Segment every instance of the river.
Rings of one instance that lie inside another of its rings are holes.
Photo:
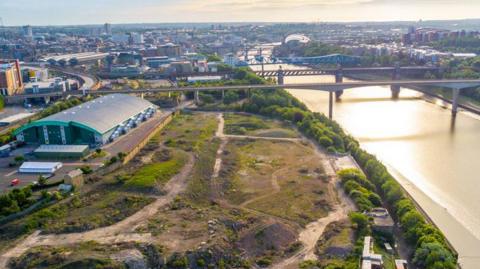
[[[422,94],[412,90],[402,88],[399,100],[392,100],[389,87],[365,87],[345,91],[340,101],[334,104],[333,118],[343,126],[345,130],[356,138],[364,149],[377,156],[409,193],[416,200],[445,235],[459,253],[459,261],[463,269],[480,269],[480,116],[461,111],[452,123],[450,108],[439,100],[433,99],[426,100]],[[302,101],[313,111],[328,113],[328,93],[310,90],[289,90],[289,92]],[[326,82],[334,82],[333,76],[307,76],[303,77],[285,77],[285,83]],[[278,66],[265,66],[266,70],[278,69]],[[292,69],[297,67],[284,65],[283,69]],[[256,65],[254,69],[260,69]]]

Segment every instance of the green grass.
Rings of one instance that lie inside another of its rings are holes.
[[[150,189],[160,185],[164,185],[170,178],[179,173],[179,172],[186,162],[187,158],[186,154],[176,151],[171,159],[163,162],[155,162],[144,166],[137,170],[126,182],[125,186],[129,188]]]
[[[298,137],[298,134],[286,123],[254,115],[241,114],[229,113],[224,113],[225,123],[225,133],[235,135],[246,135],[266,137],[272,137],[293,138]]]

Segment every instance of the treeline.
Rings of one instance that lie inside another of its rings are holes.
[[[324,114],[310,112],[305,105],[284,90],[256,90],[252,95],[239,109],[247,112],[256,113],[288,121],[295,123],[302,132],[332,152],[350,152],[366,174],[366,178],[350,171],[344,174],[345,185],[353,192],[354,199],[362,209],[367,209],[380,204],[378,198],[382,197],[384,202],[394,209],[392,216],[400,222],[406,239],[415,250],[413,261],[418,267],[427,269],[442,268],[446,269],[455,268],[456,258],[446,242],[445,238],[440,230],[428,223],[404,191],[398,182],[392,177],[383,164],[372,155],[361,149],[358,142],[350,136],[346,135],[342,128],[335,122],[328,119]]]
[[[73,107],[79,105],[84,102],[92,99],[92,97],[86,97],[81,99],[79,98],[74,98],[64,101],[59,101],[41,111],[38,115],[38,119],[46,117],[54,114],[59,112]]]
[[[480,57],[473,57],[475,58],[463,59],[454,59],[448,62],[448,69],[445,75],[446,78],[455,79],[480,79]],[[468,97],[480,103],[480,88],[469,89],[460,91],[461,95]]]
[[[358,207],[359,211],[369,211],[375,207],[379,207],[382,205],[382,201],[380,197],[376,192],[376,186],[369,181],[362,172],[357,169],[346,169],[339,172],[338,175],[340,177],[342,186],[344,187],[345,191],[352,199]]]
[[[438,41],[431,44],[433,48],[438,50],[455,52],[466,53],[473,53],[480,54],[480,39],[473,37],[462,37],[458,38],[449,38]]]
[[[288,57],[292,55],[296,56],[307,57],[313,57],[329,55],[334,54],[348,54],[352,53],[349,50],[342,47],[321,42],[314,41],[304,45],[296,45],[284,44],[280,46],[275,47],[273,54],[278,57]]]
[[[0,217],[4,217],[21,211],[27,208],[36,202],[31,198],[32,194],[32,190],[30,186],[19,189],[15,189],[11,191],[6,194],[0,195]]]

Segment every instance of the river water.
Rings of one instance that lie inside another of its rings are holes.
[[[361,143],[362,147],[379,158],[396,178],[428,214],[445,235],[459,253],[462,269],[480,269],[480,117],[466,112],[460,112],[452,123],[450,109],[439,100],[434,99],[426,100],[422,94],[408,89],[402,89],[399,100],[392,100],[389,87],[365,87],[345,91],[340,101],[334,104],[333,118]],[[296,97],[305,103],[311,110],[328,114],[328,93],[310,90],[288,90]],[[303,77],[285,77],[285,83],[327,82],[334,82],[333,76],[307,76]],[[278,66],[269,65],[265,69],[277,70]],[[284,65],[283,69],[292,69],[297,67]],[[256,65],[253,69],[260,69]]]

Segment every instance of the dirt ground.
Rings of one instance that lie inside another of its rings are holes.
[[[246,257],[258,262],[267,261],[272,263],[271,268],[297,268],[300,262],[307,259],[317,259],[314,252],[316,243],[330,223],[346,219],[348,212],[355,208],[339,187],[335,173],[338,169],[354,165],[350,160],[341,159],[328,155],[292,129],[284,137],[275,131],[275,137],[269,137],[270,129],[257,129],[251,136],[224,134],[225,122],[222,114],[204,113],[183,116],[162,133],[164,145],[188,152],[188,161],[178,174],[171,178],[163,188],[164,196],[154,196],[155,201],[131,216],[113,225],[80,233],[44,235],[37,231],[0,256],[0,268],[4,268],[9,258],[20,256],[34,246],[53,246],[85,242],[93,240],[101,244],[110,244],[133,241],[147,243],[161,244],[170,252],[183,252],[213,245],[243,250]],[[191,192],[199,189],[207,194],[211,203],[197,202]],[[151,162],[150,156],[143,156],[143,162]],[[209,162],[201,159],[208,154]],[[217,143],[211,143],[216,138]]]

